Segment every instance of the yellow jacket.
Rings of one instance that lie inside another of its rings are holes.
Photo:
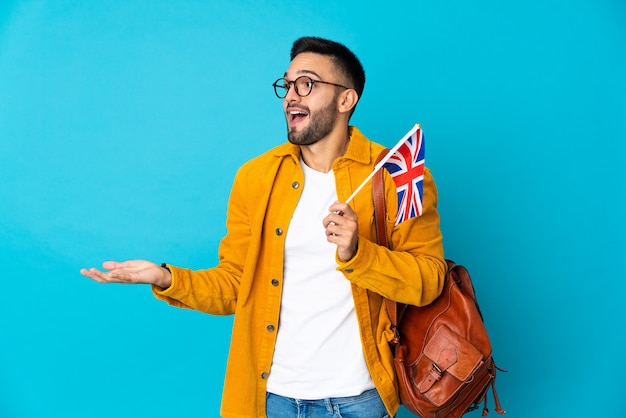
[[[229,201],[227,216],[227,233],[220,243],[218,265],[214,268],[197,271],[170,266],[173,284],[165,290],[153,287],[154,295],[172,305],[218,315],[235,314],[231,344],[226,372],[221,411],[223,417],[265,417],[266,379],[271,370],[272,360],[279,320],[283,270],[284,244],[287,230],[302,189],[303,179],[298,146],[285,143],[244,164],[236,174]],[[382,296],[414,305],[427,305],[440,294],[446,269],[437,209],[437,192],[430,172],[426,169],[424,182],[423,215],[394,226],[397,201],[393,180],[385,173],[387,220],[393,252],[376,244],[371,182],[350,202],[358,217],[359,239],[357,254],[347,262],[336,259],[337,267],[351,283],[365,359],[373,381],[392,417],[400,407],[389,342],[393,336]],[[351,139],[346,154],[333,163],[338,199],[344,202],[372,170],[377,156],[384,147],[368,140],[354,127],[350,127]]]

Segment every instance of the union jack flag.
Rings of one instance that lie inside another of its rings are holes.
[[[396,185],[396,189],[398,197],[398,208],[395,225],[397,225],[411,218],[422,215],[423,188],[425,164],[425,153],[424,140],[421,129],[418,125],[416,130],[404,142],[389,158],[384,166],[391,175]]]

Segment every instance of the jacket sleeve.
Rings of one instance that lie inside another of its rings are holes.
[[[423,215],[404,221],[395,227],[395,217],[397,210],[397,199],[392,179],[385,174],[385,190],[387,214],[387,228],[392,250],[382,246],[360,233],[357,252],[351,260],[343,262],[337,257],[338,268],[354,285],[374,291],[382,296],[398,302],[421,306],[429,304],[441,293],[447,268],[444,256],[439,216],[437,209],[437,190],[430,171],[426,168],[424,176]]]
[[[235,310],[243,268],[251,236],[248,210],[246,206],[245,191],[240,186],[245,183],[237,175],[232,188],[228,205],[226,226],[227,230],[226,236],[221,240],[218,253],[219,262],[216,267],[204,270],[192,270],[168,265],[172,274],[172,284],[168,289],[163,289],[153,286],[153,293],[155,297],[177,307],[192,309],[215,315],[226,315],[233,314]]]

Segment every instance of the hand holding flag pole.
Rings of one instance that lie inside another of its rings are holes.
[[[341,210],[331,208],[332,213],[324,219],[328,241],[338,245],[338,256],[343,260],[349,260],[355,255],[358,238],[358,233],[356,225],[356,216],[348,204],[376,174],[383,167],[388,170],[395,184],[395,190],[397,194],[398,206],[395,223],[397,225],[407,220],[421,215],[423,210],[422,202],[425,167],[424,162],[424,144],[422,132],[418,123],[381,159],[372,172],[361,184],[344,203],[336,202],[334,208],[345,207],[354,223],[349,229],[344,226],[336,227],[337,214],[343,218],[344,214]],[[348,231],[347,235],[342,232]]]
[[[372,172],[359,186],[346,201],[345,203],[349,203],[362,189],[385,164],[396,152],[411,136],[415,134],[418,129],[420,129],[420,124],[416,124],[387,154],[374,168]]]

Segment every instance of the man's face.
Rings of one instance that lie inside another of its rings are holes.
[[[336,87],[327,84],[315,83],[313,87],[311,93],[304,97],[299,96],[295,91],[293,84],[283,100],[283,106],[286,118],[288,131],[288,140],[292,143],[298,145],[311,145],[326,137],[332,130],[337,120],[338,115],[337,98],[340,93]],[[313,80],[317,80],[340,83],[330,57],[313,53],[301,53],[294,58],[285,74],[285,79],[292,81],[303,75],[309,77]]]

